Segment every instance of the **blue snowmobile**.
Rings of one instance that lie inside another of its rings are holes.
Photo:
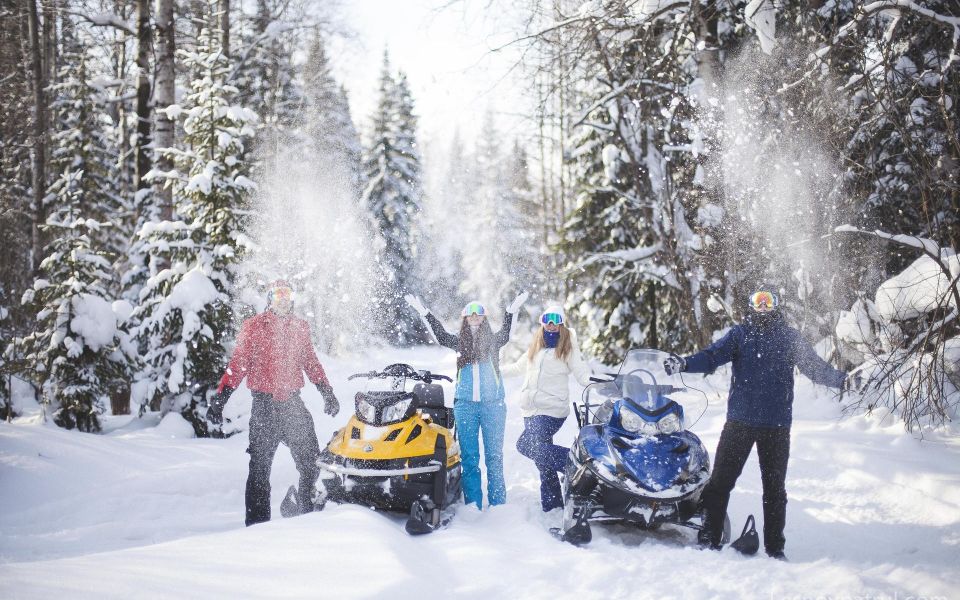
[[[710,476],[710,458],[700,438],[685,428],[685,408],[670,395],[686,392],[677,375],[668,376],[663,369],[663,361],[668,355],[657,350],[635,349],[628,352],[618,372],[608,380],[595,379],[584,391],[580,404],[574,403],[574,411],[581,429],[570,451],[564,475],[564,507],[562,527],[553,532],[561,539],[576,545],[587,544],[592,538],[590,522],[617,522],[634,524],[642,529],[653,530],[666,523],[700,530],[703,524],[700,495]],[[730,539],[730,519],[725,517],[723,543]]]

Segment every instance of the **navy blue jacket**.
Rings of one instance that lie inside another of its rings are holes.
[[[813,348],[797,330],[785,324],[779,314],[775,314],[772,322],[765,324],[751,321],[733,326],[724,337],[698,353],[686,358],[686,371],[709,374],[725,363],[732,362],[732,373],[727,412],[728,420],[761,427],[787,427],[791,426],[795,366],[815,383],[840,388],[847,374],[833,368],[819,357]]]

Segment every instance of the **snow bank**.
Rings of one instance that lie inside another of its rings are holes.
[[[941,269],[937,262],[927,254],[916,260],[899,274],[883,283],[877,291],[875,303],[880,317],[888,321],[900,321],[918,317],[937,308],[956,304],[947,294],[950,287],[950,279]],[[952,273],[960,273],[960,257],[953,255],[944,257]]]
[[[461,506],[449,529],[416,539],[403,533],[403,518],[356,506],[330,506],[322,512],[245,528],[243,498],[247,468],[246,435],[216,440],[158,437],[157,429],[180,429],[175,415],[167,416],[159,428],[142,428],[130,417],[104,417],[107,435],[81,434],[47,426],[0,422],[0,532],[0,598],[88,598],[164,597],[243,598],[317,597],[332,598],[415,597],[422,600],[459,598],[604,599],[636,598],[741,599],[746,598],[955,597],[960,580],[960,483],[958,438],[933,434],[924,443],[906,434],[895,420],[876,417],[840,420],[835,393],[798,378],[788,486],[787,564],[760,556],[747,559],[730,550],[704,553],[693,548],[693,533],[668,526],[651,533],[624,526],[596,525],[592,544],[580,549],[556,541],[547,531],[560,517],[539,511],[539,478],[533,462],[519,455],[513,446],[524,425],[516,404],[521,377],[505,378],[508,410],[504,451],[508,504],[481,512]],[[402,352],[385,348],[351,361],[322,360],[338,396],[349,399],[361,383],[347,380],[348,374],[399,361],[437,372],[450,372],[456,356],[450,350],[414,348]],[[685,376],[687,384],[703,389],[711,401],[707,412],[694,428],[713,455],[723,421],[729,368],[709,377]],[[730,515],[737,533],[748,514],[762,515],[761,483],[755,454],[750,457],[731,498]],[[321,443],[347,421],[346,408],[334,420],[323,415],[320,394],[308,386],[302,397],[313,414]],[[271,475],[274,512],[296,473],[290,454],[281,446]],[[570,445],[576,430],[571,417],[556,436],[556,443]],[[229,412],[238,400],[249,402],[249,392],[241,388],[226,406]]]

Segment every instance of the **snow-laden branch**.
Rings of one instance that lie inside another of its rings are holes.
[[[953,31],[952,40],[953,44],[948,58],[941,71],[944,75],[951,67],[954,61],[960,59],[958,52],[960,45],[960,17],[940,14],[919,4],[913,0],[878,0],[861,8],[861,12],[850,21],[841,27],[828,45],[822,47],[808,57],[808,62],[816,63],[797,80],[780,88],[777,92],[782,93],[795,87],[819,70],[820,65],[824,60],[834,49],[838,43],[856,31],[857,26],[864,20],[884,11],[890,11],[898,13],[885,32],[884,38],[888,43],[892,41],[893,32],[898,22],[901,10],[908,10],[923,17],[952,27]]]
[[[549,33],[563,29],[582,22],[591,22],[605,19],[607,15],[593,11],[599,7],[593,3],[588,2],[584,4],[577,16],[557,21],[535,32],[512,40],[492,49],[491,52],[497,52],[519,43],[530,40],[540,38]],[[643,8],[639,11],[641,16],[637,19],[622,19],[619,28],[624,29],[630,29],[638,27],[644,23],[670,12],[675,9],[690,5],[690,0],[677,0],[662,6],[663,0],[642,0]],[[638,2],[634,2],[627,6],[628,9]]]
[[[112,27],[120,30],[132,35],[138,34],[133,27],[116,14],[108,13],[101,13],[90,15],[81,12],[73,11],[64,11],[68,14],[82,18],[96,27]]]
[[[652,246],[640,247],[609,252],[593,254],[582,261],[576,266],[579,268],[585,267],[594,263],[602,261],[621,262],[637,262],[645,260],[653,256],[663,249],[663,245],[659,243]]]
[[[945,248],[929,238],[900,234],[893,234],[877,230],[863,230],[851,225],[840,225],[833,230],[837,233],[855,233],[868,235],[917,249],[921,251],[935,262],[949,283],[949,292],[953,295],[956,305],[960,310],[960,287],[958,283],[960,279],[960,272],[954,274],[947,262],[947,258],[951,257],[955,260],[954,251],[950,248]]]

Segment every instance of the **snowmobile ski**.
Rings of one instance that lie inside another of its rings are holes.
[[[405,525],[406,532],[410,535],[423,535],[447,527],[452,520],[453,516],[452,512],[445,512],[436,507],[430,508],[431,503],[426,503],[422,501],[418,501],[413,503],[411,507],[410,516]]]

